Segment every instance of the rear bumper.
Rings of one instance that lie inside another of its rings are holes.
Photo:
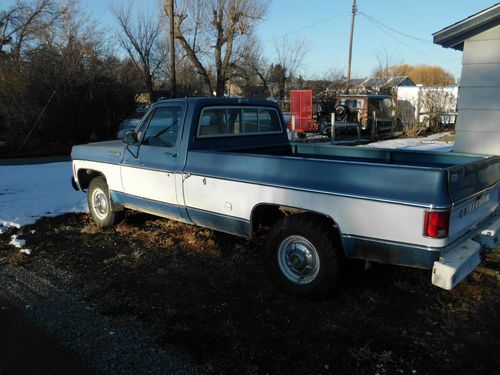
[[[500,216],[495,214],[479,229],[475,232],[471,238],[459,243],[443,252],[438,260],[434,262],[432,273],[432,284],[441,288],[448,290],[452,289],[468,275],[480,264],[482,253],[486,251],[493,251],[498,243],[500,235]]]
[[[381,240],[350,235],[342,235],[342,243],[345,254],[348,258],[352,258],[397,265],[428,269],[432,269],[432,284],[448,290],[453,288],[477,267],[481,260],[481,256],[485,252],[494,250],[500,239],[500,210],[497,211],[480,224],[479,228],[444,248],[435,248]]]

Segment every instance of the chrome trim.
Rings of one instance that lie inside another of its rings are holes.
[[[476,225],[475,229],[467,232],[453,241],[448,243],[444,246],[440,247],[434,247],[408,243],[396,242],[398,241],[383,240],[370,237],[361,236],[350,234],[341,234],[341,238],[360,240],[368,241],[381,244],[388,245],[392,245],[405,247],[423,250],[433,252],[445,252],[449,249],[454,247],[458,244],[479,235],[484,226],[493,218],[500,215],[500,208],[497,209]]]
[[[439,252],[448,246],[442,247],[434,247],[422,245],[407,243],[399,242],[395,241],[385,240],[378,239],[371,237],[360,236],[351,234],[343,234],[342,237],[349,239],[368,241],[385,245],[392,245],[396,246],[412,248],[432,252]]]

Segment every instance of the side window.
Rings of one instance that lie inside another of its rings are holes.
[[[152,114],[144,136],[142,140],[142,144],[146,145],[162,147],[173,147],[176,145],[179,128],[182,124],[181,123],[184,111],[183,106],[171,106],[167,107],[161,107],[155,110]]]
[[[232,136],[250,134],[259,134],[268,132],[275,133],[282,132],[281,122],[277,111],[273,109],[266,109],[247,107],[232,107],[228,108],[207,108],[202,111],[199,119],[197,136],[201,138],[209,137]]]

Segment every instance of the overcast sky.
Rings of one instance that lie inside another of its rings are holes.
[[[462,53],[432,44],[432,34],[464,18],[493,5],[497,1],[470,0],[358,0],[358,14],[355,25],[353,56],[353,76],[361,77],[370,75],[377,63],[376,56],[386,50],[393,63],[424,64],[440,65],[456,77],[460,77]],[[301,73],[307,78],[319,77],[327,71],[345,69],[347,61],[352,0],[275,0],[270,2],[269,14],[257,27],[257,34],[263,44],[265,56],[272,62],[275,55],[275,43],[279,43],[281,36],[286,35],[289,39],[304,38],[309,47]],[[82,7],[99,19],[104,26],[116,27],[109,10],[109,4],[124,2],[129,0],[80,0]],[[159,11],[160,0],[133,0],[131,1],[152,11]],[[0,0],[4,4],[12,4],[15,0]]]

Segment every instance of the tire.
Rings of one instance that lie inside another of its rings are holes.
[[[87,200],[90,213],[97,226],[102,227],[108,227],[113,225],[122,216],[122,212],[113,212],[113,205],[110,198],[108,186],[104,177],[100,176],[93,179],[90,183],[87,193]]]
[[[282,290],[288,293],[302,297],[319,298],[324,297],[331,293],[338,285],[344,264],[345,258],[334,230],[329,224],[310,214],[299,214],[284,217],[274,225],[269,234],[266,251],[267,263],[273,279]]]

